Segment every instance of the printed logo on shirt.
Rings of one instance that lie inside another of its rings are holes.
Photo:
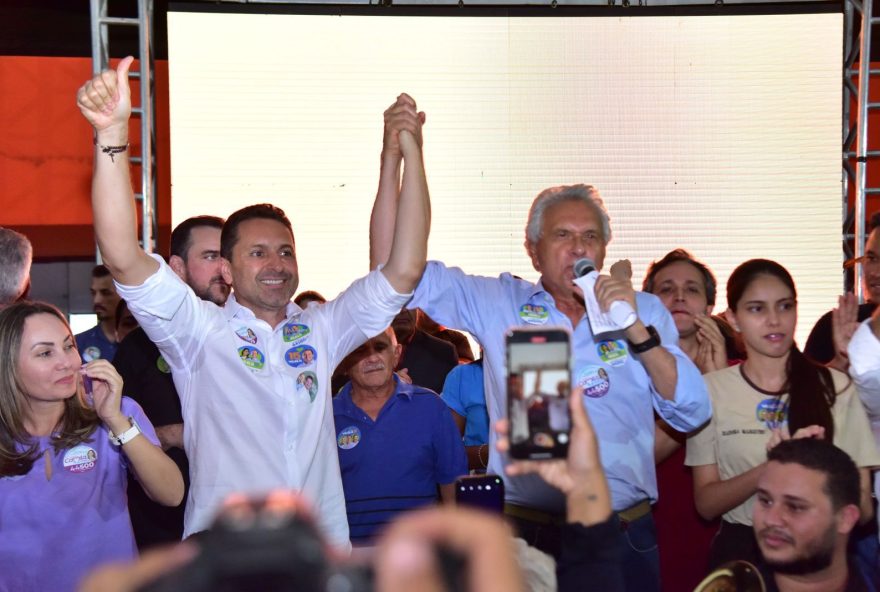
[[[584,395],[593,398],[600,398],[605,396],[608,392],[610,388],[610,379],[607,371],[601,366],[590,365],[585,367],[577,372],[576,379],[576,384],[583,389]]]
[[[307,345],[291,347],[285,354],[285,362],[292,367],[297,367],[310,366],[315,363],[317,357],[315,349]]]
[[[765,399],[758,404],[756,408],[756,418],[767,426],[768,429],[776,429],[786,424],[787,422],[788,403],[777,397]]]
[[[310,371],[300,373],[296,380],[296,390],[299,392],[305,392],[309,395],[310,403],[314,401],[317,395],[319,386],[316,374]]]
[[[99,348],[95,346],[89,346],[82,352],[82,357],[85,362],[90,362],[101,358],[101,352]]]
[[[235,331],[236,335],[241,339],[251,344],[256,344],[258,340],[257,336],[251,328],[245,327],[241,327]]]
[[[628,357],[628,350],[624,341],[619,339],[617,340],[604,340],[598,343],[597,348],[597,353],[602,361],[612,366],[620,366],[624,364]]]
[[[528,303],[521,306],[519,313],[520,318],[527,323],[531,324],[542,325],[547,323],[549,318],[549,312],[546,306]]]
[[[284,342],[291,343],[295,345],[300,343],[306,339],[310,333],[310,329],[307,325],[289,322],[282,327],[282,334]]]
[[[248,367],[252,369],[259,370],[263,368],[265,363],[265,359],[263,353],[255,347],[250,347],[246,346],[238,349],[238,353],[242,362]]]
[[[92,470],[95,466],[97,459],[97,452],[92,448],[85,445],[78,445],[66,451],[63,458],[63,467],[68,471],[74,473],[82,473]]]
[[[165,360],[163,356],[157,356],[156,365],[157,369],[161,372],[167,374],[171,372],[170,366],[168,364]]]
[[[353,448],[360,442],[361,437],[361,433],[358,427],[354,426],[349,426],[342,430],[337,437],[337,443],[339,448],[346,450]]]

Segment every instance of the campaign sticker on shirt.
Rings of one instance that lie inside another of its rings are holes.
[[[342,430],[337,437],[337,443],[339,448],[346,450],[353,448],[358,445],[361,438],[361,433],[358,427],[354,426],[349,426]]]
[[[63,458],[63,467],[68,471],[74,473],[82,473],[92,470],[95,466],[97,459],[97,452],[92,448],[85,445],[78,445],[66,451]]]
[[[530,324],[542,325],[547,323],[549,318],[549,312],[546,306],[526,303],[519,309],[519,315],[521,319]]]
[[[95,346],[89,346],[82,352],[82,357],[85,362],[90,362],[101,358],[101,352],[99,348]]]
[[[246,327],[239,327],[235,332],[238,337],[243,340],[251,344],[256,344],[258,340],[257,336],[254,331],[250,328]]]
[[[282,329],[282,334],[284,342],[291,343],[295,345],[305,340],[310,333],[310,328],[306,325],[292,322],[284,325]]]
[[[777,397],[765,399],[758,404],[756,408],[756,418],[767,426],[768,429],[776,429],[787,423],[788,403]]]
[[[238,349],[238,352],[242,362],[248,367],[252,369],[259,370],[263,368],[265,363],[265,359],[263,353],[255,347],[249,347],[245,346]]]
[[[156,362],[156,366],[159,371],[165,374],[171,373],[170,367],[162,355],[158,355]]]
[[[610,388],[610,381],[608,373],[604,368],[600,366],[591,365],[585,367],[577,372],[576,379],[576,384],[582,388],[584,395],[593,398],[600,398],[605,396],[608,392]]]
[[[301,345],[290,348],[285,354],[285,362],[292,367],[297,367],[310,366],[315,363],[317,356],[316,351],[313,347],[306,345]]]
[[[309,393],[308,394],[312,403],[315,399],[319,388],[317,377],[315,373],[310,371],[306,371],[301,373],[297,378],[296,383],[296,387],[297,391]]]
[[[624,364],[628,357],[628,350],[624,341],[619,339],[617,340],[604,340],[598,343],[597,348],[598,355],[602,361],[612,366],[620,366]]]

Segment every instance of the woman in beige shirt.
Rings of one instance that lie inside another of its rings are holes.
[[[873,514],[870,497],[869,468],[880,463],[866,415],[847,375],[810,362],[793,343],[797,316],[796,289],[790,274],[778,263],[762,259],[754,259],[741,264],[730,276],[727,287],[728,319],[744,340],[748,359],[742,364],[705,375],[713,406],[712,420],[688,439],[686,463],[693,467],[695,501],[698,512],[708,520],[723,514],[722,525],[712,544],[709,563],[713,568],[730,560],[741,559],[759,563],[760,557],[752,531],[751,509],[758,479],[766,463],[766,451],[782,439],[806,437],[828,438],[849,454],[861,469],[863,495],[862,521],[868,521]]]

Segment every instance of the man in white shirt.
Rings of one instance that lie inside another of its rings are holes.
[[[234,291],[222,308],[199,299],[160,258],[147,255],[138,245],[127,153],[127,133],[131,107],[127,75],[132,59],[126,57],[115,70],[106,70],[85,84],[78,93],[78,106],[95,131],[96,154],[92,200],[98,245],[123,297],[171,368],[182,405],[185,448],[191,463],[191,488],[187,506],[184,537],[208,527],[213,513],[226,495],[233,492],[256,493],[283,486],[302,490],[314,503],[319,522],[330,542],[347,547],[348,530],[337,456],[329,387],[331,371],[350,351],[385,328],[408,299],[425,266],[430,210],[421,152],[421,118],[412,99],[403,94],[390,108],[405,164],[391,256],[385,266],[356,281],[334,301],[304,310],[289,301],[297,289],[298,271],[290,222],[279,208],[268,204],[252,205],[230,215],[221,233],[222,274]]]
[[[855,382],[861,400],[864,406],[870,421],[875,440],[880,448],[880,308],[876,308],[870,318],[862,322],[854,332],[847,348],[849,363],[849,373]],[[880,495],[880,472],[875,472],[874,479],[874,487],[875,495]],[[880,520],[880,512],[877,519]]]

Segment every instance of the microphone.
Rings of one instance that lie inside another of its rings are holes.
[[[630,304],[623,300],[616,300],[612,302],[607,313],[602,312],[595,295],[595,283],[599,275],[594,261],[588,258],[580,258],[574,264],[573,269],[575,276],[574,282],[583,290],[589,320],[595,334],[616,330],[626,329],[635,323],[638,317]]]
[[[574,269],[575,277],[579,278],[591,272],[597,272],[594,261],[588,258],[579,258],[574,264]]]

